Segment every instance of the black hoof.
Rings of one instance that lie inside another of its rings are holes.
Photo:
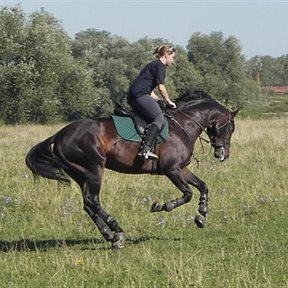
[[[112,248],[117,249],[121,249],[125,247],[125,237],[124,233],[120,232],[117,233],[116,232],[113,239]]]
[[[154,202],[151,207],[150,210],[150,212],[158,212],[162,211],[162,205],[160,203],[156,202]]]
[[[196,215],[194,221],[198,228],[204,228],[206,219],[201,215]]]

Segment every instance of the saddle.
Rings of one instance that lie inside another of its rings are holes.
[[[137,142],[141,142],[145,132],[145,129],[148,124],[147,122],[133,111],[128,109],[117,103],[114,110],[114,115],[110,115],[113,121],[118,135],[125,140]],[[169,131],[169,127],[167,119],[165,117],[165,122],[164,126],[161,130],[157,139],[157,144],[162,142],[168,137]]]
[[[147,122],[133,111],[131,109],[131,111],[127,109],[118,103],[116,103],[116,106],[114,110],[114,113],[116,116],[131,117],[132,120],[139,135],[144,135],[145,129],[148,124],[147,123]]]

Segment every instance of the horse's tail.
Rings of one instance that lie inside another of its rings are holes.
[[[28,153],[26,157],[26,164],[28,168],[32,171],[34,176],[41,176],[45,178],[56,180],[61,182],[70,183],[70,181],[66,174],[64,173],[63,168],[65,168],[64,164],[54,152],[53,147],[54,140],[57,134],[54,135],[39,143],[32,147]]]

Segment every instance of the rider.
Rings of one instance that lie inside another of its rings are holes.
[[[144,157],[144,159],[158,159],[157,155],[153,153],[156,140],[160,130],[164,127],[164,116],[157,102],[160,98],[152,91],[157,87],[160,94],[171,108],[176,108],[176,104],[171,100],[164,84],[166,68],[173,64],[176,50],[173,46],[164,45],[156,48],[153,55],[156,55],[156,59],[150,62],[144,67],[136,78],[132,83],[129,89],[127,100],[128,104],[132,107],[134,111],[140,115],[148,124],[146,128],[138,156]]]

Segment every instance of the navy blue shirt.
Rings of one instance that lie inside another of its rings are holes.
[[[132,83],[129,89],[128,96],[128,101],[133,101],[133,99],[135,99],[144,95],[151,94],[151,93],[155,87],[156,87],[160,84],[164,84],[166,70],[166,66],[158,59],[157,59],[150,62],[144,67],[136,78]]]

